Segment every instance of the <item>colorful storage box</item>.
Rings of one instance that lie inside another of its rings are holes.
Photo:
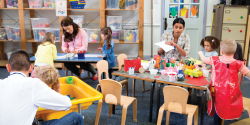
[[[7,40],[7,36],[5,28],[0,28],[0,40]]]
[[[31,19],[32,27],[33,28],[45,28],[50,27],[50,23],[48,18],[29,18]]]
[[[17,25],[16,27],[14,26],[12,27],[7,27],[5,28],[7,35],[8,41],[20,41],[20,29]]]
[[[6,0],[7,9],[8,8],[18,8],[18,0]]]
[[[127,42],[131,42],[136,43],[136,42],[138,38],[138,29],[124,29],[124,41]]]
[[[119,0],[106,0],[107,5],[107,9],[119,9]]]
[[[69,0],[70,5],[72,9],[84,9],[84,8],[86,4],[85,0]]]
[[[79,27],[82,28],[84,24],[84,15],[70,15],[68,16],[72,18],[74,23],[78,24]]]
[[[43,0],[29,0],[29,8],[42,8],[43,6]]]
[[[122,21],[122,16],[107,16],[107,26],[111,28],[113,30],[120,30],[121,29]]]
[[[120,37],[120,30],[112,30],[112,38],[115,43],[119,43]]]
[[[87,31],[88,37],[88,42],[99,42],[100,30],[98,29],[84,29]]]
[[[50,32],[54,34],[55,34],[56,38],[55,42],[60,42],[60,29],[58,28],[49,28],[45,30],[47,31],[45,32]]]
[[[55,8],[55,0],[44,0],[44,7],[47,8]]]
[[[125,8],[128,9],[137,9],[138,7],[138,0],[125,0]]]
[[[73,77],[73,82],[72,84],[68,84],[66,80],[67,77],[63,77],[59,78],[61,93],[63,95],[70,95],[70,97],[75,97],[72,101],[71,99],[72,104],[71,108],[67,111],[61,111],[47,110],[39,107],[36,115],[37,117],[41,116],[45,121],[55,119],[59,119],[64,116],[71,112],[77,112],[78,110],[78,104],[81,104],[81,110],[85,110],[86,109],[95,101],[99,100],[103,98],[103,95],[95,89],[90,86],[89,85],[78,78],[74,76],[69,76],[72,77]]]
[[[46,32],[47,31],[43,28],[33,28],[33,33],[35,42],[36,41],[43,41],[44,36]]]

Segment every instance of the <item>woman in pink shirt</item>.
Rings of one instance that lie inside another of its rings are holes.
[[[88,37],[86,32],[85,31],[85,30],[79,28],[79,26],[75,23],[73,21],[70,17],[66,17],[61,21],[61,25],[63,29],[62,44],[62,50],[66,53],[73,53],[77,54],[78,49],[80,51],[86,50],[87,52],[88,44]],[[98,77],[97,76],[96,71],[93,66],[89,63],[88,63],[68,62],[63,64],[65,65],[65,67],[69,70],[73,72],[75,74],[80,78],[80,70],[81,69],[83,69],[92,73],[93,77],[92,78],[93,80],[97,80]],[[79,70],[76,66],[76,65],[81,65]]]

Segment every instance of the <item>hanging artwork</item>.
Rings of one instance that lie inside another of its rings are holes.
[[[192,16],[196,16],[196,15],[198,11],[197,6],[192,6],[191,13],[192,11]]]
[[[56,16],[67,16],[67,1],[65,0],[56,0]]]

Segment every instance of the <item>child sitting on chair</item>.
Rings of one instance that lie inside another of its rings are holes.
[[[240,72],[245,75],[250,76],[250,74],[249,69],[245,66],[243,61],[236,60],[234,59],[234,55],[236,50],[237,44],[235,40],[229,39],[225,39],[227,40],[223,40],[220,44],[220,47],[222,56],[214,56],[206,58],[203,54],[203,52],[201,51],[197,52],[204,63],[212,65],[213,70],[211,78],[210,91],[213,99],[208,101],[208,114],[211,116],[215,115],[214,116],[214,125],[220,125],[221,123],[221,119],[237,119],[241,117],[242,112],[243,108],[242,95],[240,88],[238,77],[238,72]]]
[[[202,39],[200,44],[205,50],[204,49],[203,54],[205,57],[218,56],[218,54],[215,50],[219,48],[220,46],[220,40],[218,38],[211,36],[207,36],[203,39]]]

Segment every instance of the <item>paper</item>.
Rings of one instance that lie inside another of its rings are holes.
[[[56,0],[56,10],[55,8],[56,12],[56,16],[67,16],[67,1],[65,0]]]
[[[86,54],[85,57],[98,57],[100,55],[90,55]]]
[[[155,45],[159,46],[166,52],[170,51],[170,50],[174,49],[174,46],[172,46],[165,44],[165,41],[162,41],[158,43],[155,43]]]
[[[57,56],[57,59],[66,59],[66,58],[65,54],[64,56]]]

